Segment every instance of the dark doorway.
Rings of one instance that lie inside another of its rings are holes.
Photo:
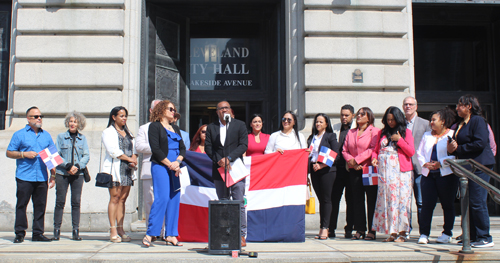
[[[415,91],[419,106],[419,115],[427,119],[431,112],[449,105],[454,109],[459,97],[466,94],[473,94],[479,98],[482,107],[486,118],[494,131],[497,145],[500,137],[498,100],[500,92],[500,5],[478,4],[426,4],[414,3],[413,7],[415,82]],[[500,214],[500,207],[490,200],[490,213]],[[497,154],[496,159],[497,165],[500,160]],[[498,172],[498,165],[494,169]]]
[[[209,4],[205,1],[146,1],[146,16],[149,34],[146,54],[148,58],[147,67],[148,85],[146,99],[142,99],[143,105],[147,105],[154,99],[171,99],[180,109],[181,116],[180,126],[193,136],[200,125],[216,120],[215,107],[218,101],[227,100],[231,105],[237,119],[247,122],[252,114],[259,113],[265,117],[264,129],[269,132],[276,130],[280,112],[285,111],[285,60],[283,0],[269,1],[216,1]]]
[[[11,17],[11,10],[12,2],[2,2],[0,5],[0,67],[0,130],[6,129],[5,119],[5,115],[7,108],[8,104],[9,78],[10,47]]]

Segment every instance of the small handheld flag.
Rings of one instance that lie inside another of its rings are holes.
[[[325,164],[329,166],[331,168],[335,161],[336,156],[337,158],[337,153],[330,149],[324,146],[322,146],[319,153],[317,161]]]
[[[52,145],[38,153],[41,158],[46,165],[49,170],[54,168],[59,165],[63,163],[63,159],[61,157],[58,153],[57,148],[53,145]]]
[[[362,179],[363,181],[363,185],[367,186],[372,185],[378,185],[378,180],[379,178],[377,168],[373,166],[365,166],[363,169]]]

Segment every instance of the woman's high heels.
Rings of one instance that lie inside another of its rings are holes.
[[[354,240],[358,240],[366,238],[365,237],[365,233],[359,232],[358,232],[350,239]]]
[[[145,235],[142,241],[142,243],[144,247],[149,248],[152,244],[151,245],[152,240],[151,242],[151,237],[147,235]]]
[[[116,236],[110,236],[110,241],[114,243],[118,243],[122,242],[122,240],[120,236],[118,235],[114,235]],[[112,226],[109,228],[113,229],[111,228],[116,228],[116,226]]]
[[[119,234],[118,232],[118,234],[121,238],[123,243],[124,242],[131,242],[131,240],[132,240],[130,236],[128,236],[124,231],[124,234]],[[123,226],[117,226],[117,228],[122,228],[123,230]]]

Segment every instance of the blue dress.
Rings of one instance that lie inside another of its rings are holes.
[[[178,226],[180,195],[180,189],[179,178],[175,176],[175,172],[170,170],[162,164],[151,162],[151,169],[154,193],[154,198],[149,217],[147,235],[152,236],[160,236],[161,230],[164,221],[165,219],[165,231],[164,236],[178,236]],[[174,132],[169,131],[165,129],[168,136],[168,150],[167,159],[171,162],[176,160],[180,153],[180,141],[182,140],[181,136]]]

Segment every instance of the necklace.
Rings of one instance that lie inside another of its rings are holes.
[[[118,128],[115,124],[115,128],[119,131],[123,132],[125,130],[123,129]]]
[[[439,139],[440,138],[444,136],[444,135],[448,133],[449,129],[448,127],[447,129],[446,129],[440,134],[436,135],[436,134],[432,134],[435,138],[436,136],[436,141],[435,143],[436,145]],[[434,131],[432,132],[434,133]]]

